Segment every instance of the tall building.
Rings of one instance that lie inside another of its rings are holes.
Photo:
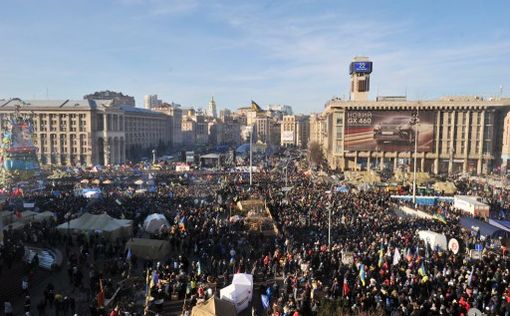
[[[158,99],[158,98],[157,94],[153,95],[145,95],[144,98],[144,108],[147,109],[152,109],[161,105],[162,103],[162,101]]]
[[[309,138],[309,117],[304,115],[284,115],[281,124],[281,146],[296,146],[301,148],[305,148],[307,146]]]
[[[351,87],[350,93],[350,97],[351,101],[367,101],[370,88],[370,74],[372,71],[372,62],[366,57],[354,57],[354,58],[350,65]]]
[[[211,117],[216,118],[217,116],[216,104],[214,100],[214,97],[211,97],[211,101],[210,99],[208,106],[207,115]]]
[[[114,97],[108,100],[96,100],[92,99],[78,100],[29,100],[25,102],[15,99],[0,102],[0,118],[3,124],[3,116],[11,114],[19,105],[21,113],[31,114],[34,126],[34,135],[33,144],[38,147],[37,156],[42,165],[82,165],[111,164],[120,163],[137,156],[147,154],[150,158],[150,151],[159,145],[167,145],[173,135],[169,129],[171,117],[167,115],[134,107],[130,105],[118,105],[119,98]]]
[[[322,148],[327,140],[327,124],[326,126],[327,121],[322,114],[311,114],[309,123],[310,127],[310,136],[309,143],[313,142],[318,143]]]
[[[379,97],[374,101],[367,100],[369,85],[369,75],[373,68],[367,58],[356,57],[351,64],[351,101],[336,99],[328,101],[322,116],[325,120],[326,136],[323,148],[330,167],[342,170],[396,169],[401,168],[413,169],[416,157],[416,170],[436,174],[459,173],[486,174],[498,169],[505,170],[510,158],[510,99],[498,98],[485,99],[477,96],[443,97],[437,100],[409,101],[404,97]],[[319,128],[315,126],[312,130],[316,133]]]
[[[89,94],[84,96],[83,99],[86,100],[107,100],[112,101],[111,103],[116,106],[117,105],[124,105],[135,106],[135,101],[134,97],[126,95],[120,92],[116,92],[107,90],[103,91],[100,91]]]
[[[172,137],[171,141],[173,150],[178,150],[183,143],[182,128],[182,112],[181,105],[171,102],[173,103],[163,103],[156,107],[152,108],[152,110],[158,112],[163,113],[171,117],[172,133],[171,131]]]

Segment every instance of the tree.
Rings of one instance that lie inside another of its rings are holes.
[[[312,164],[321,166],[324,162],[324,157],[322,149],[320,144],[314,141],[315,142],[310,142],[308,146],[308,159]]]

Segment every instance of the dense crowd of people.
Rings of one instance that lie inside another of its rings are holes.
[[[255,176],[251,187],[247,175],[240,172],[161,172],[147,178],[147,173],[133,175],[126,171],[99,175],[112,182],[100,185],[102,198],[88,199],[75,193],[80,187],[89,186],[91,181],[70,180],[53,182],[43,191],[24,194],[23,199],[34,202],[39,211],[51,211],[56,215],[54,220],[41,223],[31,223],[22,230],[6,229],[0,253],[4,272],[23,259],[23,245],[33,244],[59,248],[64,252],[68,280],[66,285],[48,283],[38,302],[23,309],[31,315],[46,315],[50,309],[56,313],[79,312],[94,315],[137,315],[143,312],[140,305],[156,312],[161,311],[166,301],[183,300],[183,315],[189,315],[193,306],[218,293],[221,288],[231,283],[233,273],[245,272],[253,275],[257,286],[253,298],[253,313],[259,315],[387,314],[398,315],[466,315],[469,308],[476,308],[490,315],[510,315],[510,263],[508,255],[486,243],[480,259],[470,258],[468,250],[482,242],[459,224],[460,215],[447,204],[439,205],[445,221],[400,216],[393,210],[398,207],[387,193],[379,189],[339,191],[328,181],[313,176],[297,163],[281,169],[281,158],[272,157]],[[133,220],[133,235],[169,241],[171,256],[160,261],[136,257],[125,247],[126,239],[110,240],[98,233],[87,236],[61,233],[54,227],[86,212]],[[246,199],[261,199],[265,201],[277,229],[274,237],[250,230],[242,217],[232,218],[235,203]],[[459,190],[480,194],[499,210],[510,204],[506,190],[481,190],[477,184],[468,180],[458,180]],[[432,247],[418,236],[417,231],[428,230],[459,240],[461,247],[458,253]],[[150,235],[142,228],[144,219],[153,212],[164,214],[170,226]],[[142,278],[141,282],[135,282],[128,294],[105,307],[104,297],[111,298],[121,283],[130,281],[134,277]],[[8,199],[2,209],[16,212],[20,197]],[[147,189],[139,192],[133,181],[144,176]],[[26,277],[38,272],[36,265],[27,262]],[[4,303],[5,312],[18,308],[12,300]],[[84,173],[80,179],[97,179],[98,173]],[[148,292],[152,298],[146,302],[144,298]]]

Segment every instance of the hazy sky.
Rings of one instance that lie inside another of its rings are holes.
[[[274,0],[270,1],[128,0],[62,0],[0,1],[0,38],[2,42],[0,53],[0,98],[20,97],[26,99],[81,99],[86,93],[109,89],[135,96],[138,106],[143,106],[143,94],[158,94],[164,101],[172,101],[188,106],[204,107],[213,94],[220,109],[249,105],[251,98],[264,106],[269,103],[289,104],[298,112],[320,112],[327,100],[334,96],[347,97],[349,86],[348,65],[354,55],[369,56],[375,64],[371,80],[371,96],[407,94],[410,99],[429,99],[444,95],[497,95],[502,84],[505,96],[510,94],[510,1],[439,1],[340,1]]]

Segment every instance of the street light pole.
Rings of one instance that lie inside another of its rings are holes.
[[[250,188],[252,185],[252,142],[253,126],[251,126],[250,133],[250,166],[249,172],[250,184]]]
[[[413,181],[413,204],[417,205],[416,204],[416,181],[417,165],[417,161],[418,141],[418,120],[419,122],[418,113],[418,107],[416,111],[415,118],[413,119],[415,130],[415,134],[414,138],[415,142],[414,151]]]

